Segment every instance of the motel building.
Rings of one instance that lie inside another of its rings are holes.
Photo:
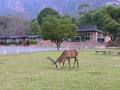
[[[81,47],[82,45],[84,49],[84,47],[89,48],[102,47],[104,43],[104,37],[102,31],[97,28],[97,25],[82,25],[84,26],[80,26],[77,30],[77,34],[76,41],[80,42],[81,43]]]
[[[40,36],[38,35],[31,35],[33,36],[29,35],[23,35],[25,36],[20,35],[22,36],[0,36],[0,45],[25,45],[23,46],[29,45],[29,42],[27,41],[32,40],[39,41],[40,40]]]

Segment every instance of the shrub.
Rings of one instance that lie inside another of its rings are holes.
[[[29,44],[32,45],[33,45],[37,44],[37,41],[32,39],[30,41],[29,39]]]

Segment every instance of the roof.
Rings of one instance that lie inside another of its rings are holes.
[[[83,25],[79,27],[77,31],[80,32],[98,32],[102,33],[102,31],[97,28],[97,25]]]
[[[23,36],[7,36],[9,37],[4,36],[0,36],[0,39],[17,39],[30,38],[40,38],[40,36],[38,35],[25,35]]]
[[[28,36],[10,36],[10,39],[17,39],[24,38],[28,38]]]
[[[42,38],[38,35],[29,35],[28,38]]]
[[[0,39],[6,39],[10,37],[0,36]]]

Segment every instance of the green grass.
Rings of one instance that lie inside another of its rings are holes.
[[[52,63],[45,58],[48,56],[52,56],[50,57],[56,58],[62,53],[60,52],[44,52],[27,54],[13,55],[4,56],[0,56],[0,90],[120,90],[120,56],[99,55],[95,55],[95,52],[91,51],[80,51],[79,56],[79,68],[71,69],[68,68],[68,63],[66,62],[63,71],[61,68],[58,70],[56,70],[54,66],[50,64]]]

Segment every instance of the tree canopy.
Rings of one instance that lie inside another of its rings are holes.
[[[80,15],[87,13],[91,11],[91,8],[89,4],[83,3],[84,4],[80,4],[80,7],[79,5],[78,9]]]
[[[45,20],[42,25],[41,28],[42,26],[42,32],[41,33],[43,34],[41,34],[43,38],[43,39],[47,40],[51,40],[53,42],[57,45],[57,50],[59,50],[60,46],[61,42],[62,44],[63,39],[73,38],[75,35],[76,26],[72,21],[72,19],[63,17],[59,18],[58,18],[55,16],[50,16],[46,18],[45,19]]]
[[[59,17],[60,16],[58,12],[51,8],[46,8],[42,10],[38,15],[37,20],[40,26],[42,23],[44,18],[50,16],[54,16]]]
[[[41,30],[40,26],[36,20],[32,20],[34,21],[31,21],[31,27],[29,33],[31,35],[40,35],[41,34]]]
[[[29,26],[29,21],[28,21],[25,19],[20,17],[12,16],[0,16],[0,36],[9,36],[20,35],[24,35],[28,33],[30,25]]]
[[[83,24],[97,24],[98,28],[102,30],[104,33],[108,33],[112,35],[113,36],[113,40],[118,42],[120,39],[120,7],[110,6],[104,6],[106,7],[102,7],[101,9],[98,9],[94,11],[86,13],[81,17],[80,18],[80,22],[81,26]]]

